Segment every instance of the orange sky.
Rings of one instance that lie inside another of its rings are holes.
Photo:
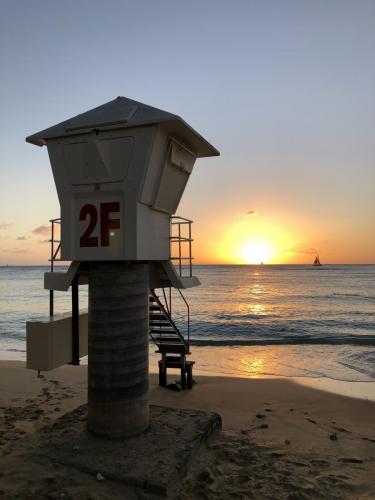
[[[349,221],[345,224],[328,216],[319,221],[318,217],[310,218],[304,214],[280,213],[268,207],[267,212],[259,211],[249,205],[240,212],[237,208],[238,202],[233,203],[233,207],[228,203],[221,212],[207,209],[203,199],[194,197],[193,186],[188,189],[178,214],[193,218],[193,251],[195,263],[218,264],[256,264],[262,261],[266,264],[300,264],[311,263],[318,252],[323,263],[374,263],[375,236],[370,228]],[[53,200],[44,214],[44,202],[40,209],[42,213],[35,215],[31,212],[24,217],[14,218],[12,222],[0,224],[0,242],[1,246],[0,265],[11,264],[46,264],[49,257],[50,247],[49,243],[50,229],[48,218],[59,214],[57,200]],[[198,168],[194,174],[195,182],[199,182],[200,173]]]

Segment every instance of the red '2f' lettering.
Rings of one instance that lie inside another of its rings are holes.
[[[100,204],[100,244],[104,247],[109,246],[110,240],[110,229],[120,229],[120,219],[111,219],[109,214],[120,212],[120,202],[107,202]],[[80,247],[98,247],[98,237],[92,235],[93,232],[97,224],[98,218],[97,210],[95,206],[91,204],[86,204],[81,208],[79,218],[82,221],[86,220],[89,216],[89,224],[80,239]]]

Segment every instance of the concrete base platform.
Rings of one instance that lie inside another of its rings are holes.
[[[18,468],[13,474],[15,482],[22,472],[23,462],[26,476],[31,473],[30,464],[35,463],[31,477],[22,476],[29,492],[53,471],[68,479],[57,484],[50,481],[54,491],[48,491],[49,482],[45,483],[44,495],[61,493],[61,498],[76,498],[69,486],[69,477],[78,484],[81,480],[75,476],[80,473],[85,474],[80,483],[90,485],[89,489],[94,493],[99,486],[100,498],[119,498],[126,492],[120,487],[123,485],[130,489],[126,498],[138,498],[174,498],[178,493],[178,486],[192,459],[196,457],[199,447],[221,429],[221,419],[218,414],[192,410],[186,410],[155,406],[150,407],[151,424],[147,431],[136,437],[123,440],[109,440],[92,436],[86,429],[88,408],[84,405],[60,418],[51,425],[45,427],[33,435],[25,438],[18,443],[14,458]],[[8,480],[12,481],[12,474],[8,471]],[[13,452],[5,458],[11,464],[10,458]],[[14,493],[21,494],[22,499],[22,492],[17,488]],[[113,493],[119,490],[119,497]],[[94,495],[86,498],[97,498]]]

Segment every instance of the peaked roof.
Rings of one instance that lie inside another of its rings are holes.
[[[165,122],[169,122],[173,130],[187,138],[194,148],[194,151],[198,157],[213,156],[221,154],[179,116],[121,96],[104,104],[51,127],[43,130],[26,138],[27,142],[37,145],[42,146],[47,144],[48,139],[80,134],[95,129],[126,128],[144,125],[148,125]]]

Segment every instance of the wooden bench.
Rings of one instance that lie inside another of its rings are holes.
[[[162,358],[158,363],[159,369],[159,385],[163,387],[167,386],[167,368],[176,368],[181,370],[181,387],[184,391],[185,388],[192,389],[193,381],[192,373],[193,369],[194,361],[187,361],[186,357],[183,353],[179,356],[168,356],[163,353]]]

